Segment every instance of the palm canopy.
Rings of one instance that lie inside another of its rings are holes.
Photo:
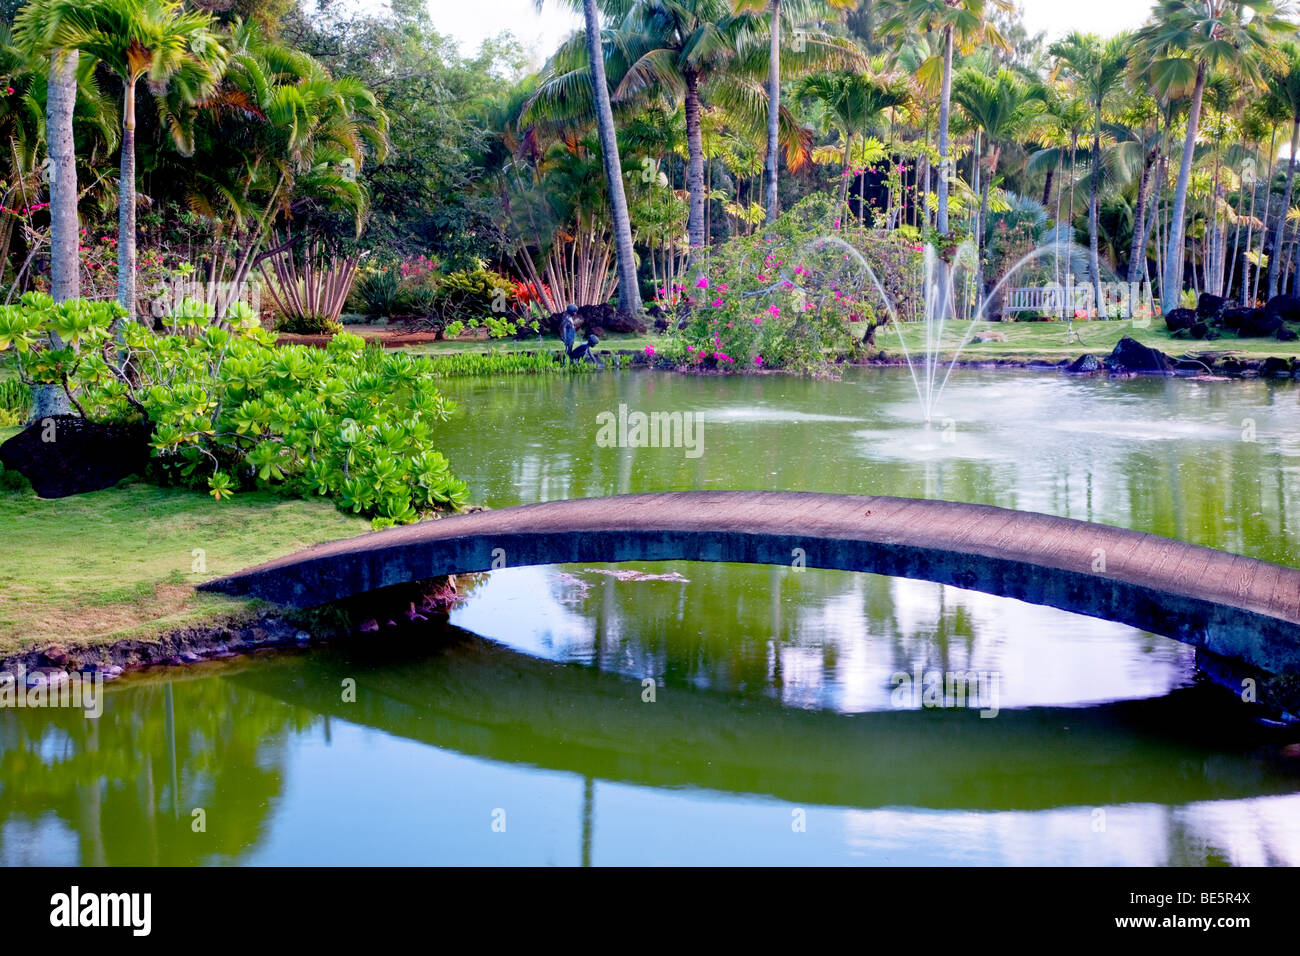
[[[1008,0],[878,0],[881,18],[879,29],[881,34],[887,36],[907,35],[920,31],[926,33],[941,32],[951,28],[955,39],[963,49],[968,49],[977,42],[986,41],[1001,49],[1007,48],[1007,42],[989,20],[994,10],[1009,11],[1014,7]]]
[[[971,122],[993,142],[1002,143],[1027,133],[1036,125],[1046,108],[1045,95],[1040,87],[1026,82],[1013,71],[1003,68],[993,75],[974,70],[963,70],[954,81],[953,98]]]
[[[236,23],[229,38],[229,60],[219,85],[199,101],[186,104],[174,95],[159,99],[159,112],[175,111],[177,122],[204,141],[205,149],[215,149],[218,143],[235,161],[220,167],[196,169],[186,191],[191,207],[207,215],[229,217],[235,224],[288,210],[294,200],[311,197],[352,211],[360,228],[368,200],[359,173],[369,158],[381,163],[387,154],[389,117],[372,92],[353,77],[332,78],[320,63],[308,55],[270,40],[253,24]]]
[[[1148,73],[1154,92],[1163,97],[1186,97],[1192,93],[1201,67],[1211,70],[1229,68],[1240,77],[1255,85],[1262,83],[1264,67],[1278,62],[1278,52],[1274,45],[1277,35],[1295,29],[1277,14],[1277,5],[1271,0],[1158,0],[1152,15],[1152,22],[1138,31],[1134,38],[1136,48],[1149,63]]]
[[[1088,103],[1096,111],[1103,110],[1115,93],[1122,90],[1131,59],[1132,36],[1128,34],[1121,34],[1104,40],[1096,35],[1075,31],[1051,46],[1048,53],[1053,59],[1053,76],[1062,75],[1069,77],[1086,97]]]
[[[1268,94],[1268,98],[1276,104],[1280,113],[1293,120],[1300,121],[1300,46],[1293,42],[1279,44],[1277,60],[1266,69],[1263,78]]]
[[[615,109],[630,109],[657,101],[676,108],[692,82],[699,84],[712,105],[722,108],[735,123],[757,134],[765,127],[767,94],[762,84],[770,69],[770,26],[765,18],[748,12],[734,13],[728,0],[608,0],[597,5],[610,14],[622,14],[616,25],[602,32],[602,43]],[[543,122],[563,128],[585,125],[593,113],[593,98],[584,37],[576,35],[557,51],[538,90],[524,107],[523,122]],[[863,56],[847,42],[821,31],[808,31],[781,48],[783,70],[792,75],[859,64]],[[806,160],[806,142],[793,115],[783,110],[780,127],[788,165],[795,169]]]
[[[52,4],[44,20],[44,39],[54,47],[76,49],[92,57],[130,85],[145,77],[158,87],[177,78],[194,85],[196,94],[204,83],[212,85],[225,61],[225,49],[210,28],[212,20],[207,13],[182,9],[181,4],[162,0],[66,0]]]
[[[803,79],[795,90],[798,97],[815,99],[824,107],[828,120],[846,136],[866,133],[885,111],[905,105],[909,99],[909,93],[905,84],[897,78],[875,78],[855,71],[839,71],[811,75]]]

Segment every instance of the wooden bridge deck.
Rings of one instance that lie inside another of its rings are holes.
[[[204,585],[208,589],[308,607],[421,578],[505,567],[580,562],[680,560],[791,565],[801,556],[807,567],[862,571],[940,582],[1130,624],[1275,673],[1300,671],[1300,570],[1141,532],[1034,513],[948,501],[785,492],[691,491],[558,501],[456,516],[324,544]]]

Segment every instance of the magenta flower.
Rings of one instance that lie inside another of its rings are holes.
[[[655,350],[652,346],[648,346],[644,349],[644,353],[649,357],[653,357],[655,354]]]
[[[755,356],[753,361],[756,366],[762,366],[763,360],[761,356]]]
[[[705,276],[701,276],[697,283],[697,288],[704,289],[708,289],[709,285],[709,279]]]

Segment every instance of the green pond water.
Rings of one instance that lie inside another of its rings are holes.
[[[1300,733],[1257,726],[1250,709],[1197,679],[1192,648],[1123,626],[930,583],[794,568],[662,563],[505,569],[466,582],[467,599],[445,626],[431,624],[397,643],[357,642],[140,674],[111,685],[97,721],[70,710],[0,711],[0,864],[220,864],[1300,864],[1300,762],[1282,752]],[[627,372],[579,377],[454,382],[447,389],[465,408],[441,444],[477,499],[493,507],[563,498],[675,489],[772,489],[935,497],[1000,505],[1131,527],[1293,565],[1300,563],[1300,390],[1285,381],[1075,380],[1053,374],[957,371],[927,428],[906,369],[851,370],[838,382],[774,376],[715,378]],[[600,447],[597,415],[627,410],[701,413],[703,449],[697,458],[683,448]],[[929,707],[919,685],[900,695],[897,674],[973,673],[987,680],[978,699]]]

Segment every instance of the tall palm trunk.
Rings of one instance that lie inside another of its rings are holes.
[[[781,16],[781,0],[771,0],[770,55],[768,139],[765,165],[766,181],[766,220],[768,224],[774,222],[779,213],[778,171],[779,167],[780,58]]]
[[[1272,185],[1275,174],[1275,161],[1277,154],[1276,142],[1278,129],[1276,121],[1271,127],[1268,167],[1266,173],[1266,180],[1260,232],[1261,246],[1258,256],[1262,257],[1268,241],[1272,194]],[[1250,303],[1254,303],[1258,298],[1260,279],[1263,274],[1262,260],[1257,258],[1249,299]]]
[[[1203,60],[1198,67],[1188,120],[1188,125],[1171,218],[1162,286],[1162,309],[1166,315],[1178,307],[1182,284],[1185,255],[1185,239],[1187,200],[1207,73],[1207,64]]]
[[[979,282],[979,292],[982,300],[986,292],[987,282],[985,271],[985,243],[991,191],[996,175],[1000,159],[1000,147],[990,142],[991,147],[989,175],[982,191],[976,235]]]
[[[597,125],[610,202],[619,278],[619,310],[633,316],[639,316],[643,310],[638,281],[636,263],[617,140],[605,69],[596,0],[584,0],[587,46],[596,110]]]
[[[949,25],[944,27],[944,61],[942,79],[939,124],[939,144],[940,164],[937,191],[937,211],[936,228],[940,234],[946,236],[949,231],[948,202],[949,196],[949,179],[951,175],[950,138],[950,124],[954,38],[953,27]]]
[[[1098,107],[1095,119],[1092,149],[1089,207],[1089,230],[1090,270],[1092,274],[1094,297],[1093,305],[1097,317],[1102,317],[1102,295],[1099,247],[1099,184],[1101,173],[1100,135],[1101,111]]]
[[[1250,198],[1249,211],[1247,217],[1247,228],[1244,247],[1245,253],[1239,256],[1239,247],[1234,243],[1233,275],[1240,261],[1242,275],[1238,288],[1238,298],[1241,305],[1245,306],[1249,287],[1250,271],[1248,256],[1253,244],[1257,187],[1258,183],[1252,180],[1249,184],[1245,183],[1243,178],[1242,188],[1250,186]],[[1256,141],[1250,144],[1253,150],[1257,155],[1259,146]],[[1230,277],[1229,284],[1229,290],[1233,285]],[[1236,234],[1241,235],[1239,226]]]
[[[689,195],[688,235],[692,252],[705,246],[704,221],[704,168],[701,120],[702,108],[699,90],[699,75],[691,71],[686,74],[685,118],[686,122],[689,158],[687,184]]]
[[[1300,142],[1300,115],[1293,120],[1293,129],[1290,144],[1290,155],[1283,197],[1282,214],[1278,220],[1273,238],[1273,246],[1276,251],[1281,248],[1284,227],[1286,222],[1286,211],[1290,208],[1297,161],[1296,153]],[[1281,257],[1275,254],[1270,257],[1268,280],[1268,297],[1272,298],[1278,294]]]
[[[118,301],[128,312],[127,321],[135,319],[136,293],[136,198],[135,165],[135,81],[127,82],[125,89],[119,191],[118,275],[117,280]]]
[[[46,107],[48,152],[50,163],[51,273],[51,295],[56,303],[79,297],[79,244],[78,193],[73,126],[77,88],[76,74],[79,55],[78,51],[54,50],[51,56]],[[51,384],[34,386],[32,396],[32,421],[39,421],[48,416],[67,414],[71,411],[69,399],[61,386]],[[51,344],[56,350],[64,345],[57,335],[50,333]]]
[[[1150,190],[1154,181],[1153,170],[1159,160],[1159,143],[1149,151],[1140,178],[1134,227],[1130,251],[1127,281],[1131,286],[1140,280],[1147,247],[1146,242],[1149,236],[1147,221],[1150,216]]]

